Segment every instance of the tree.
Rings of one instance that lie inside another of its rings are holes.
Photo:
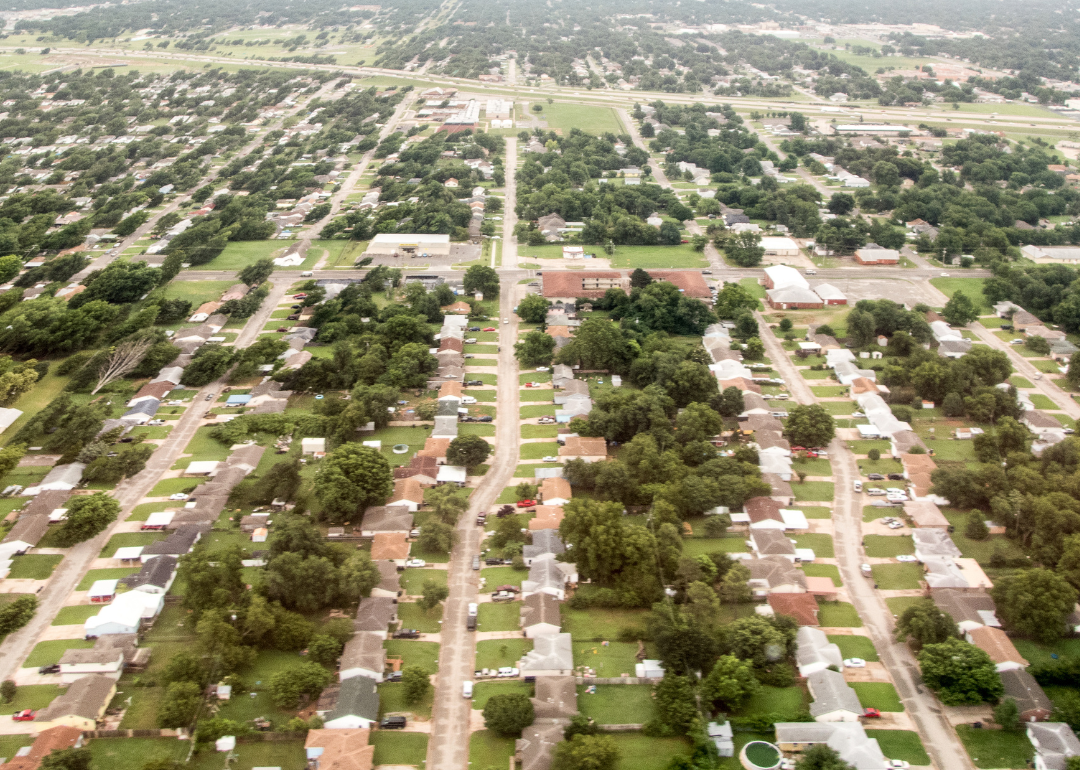
[[[949,324],[955,326],[964,326],[974,321],[979,317],[979,313],[973,301],[958,289],[948,301],[941,314]]]
[[[466,294],[482,293],[486,299],[493,299],[499,297],[499,276],[493,268],[481,265],[473,265],[466,271],[463,281],[463,287]]]
[[[830,212],[837,216],[843,216],[851,212],[855,207],[855,200],[852,195],[845,193],[834,193],[830,199],[827,207]]]
[[[754,675],[751,663],[739,659],[732,655],[724,655],[719,658],[709,673],[702,681],[701,689],[702,697],[715,707],[727,710],[738,710],[746,700],[760,689],[760,684]]]
[[[896,165],[887,161],[879,161],[873,167],[871,172],[875,183],[883,187],[897,187],[900,183],[900,176],[899,171]]]
[[[381,505],[393,491],[393,479],[389,464],[385,457],[376,450],[351,441],[339,447],[326,458],[316,475],[316,495],[322,505],[322,515],[333,523],[345,523],[360,514],[368,505]]]
[[[331,636],[325,635],[318,635],[313,637],[307,647],[309,659],[324,666],[330,667],[334,665],[341,654],[343,646],[339,640]]]
[[[91,750],[87,748],[69,748],[60,750],[53,750],[42,758],[39,767],[45,770],[90,770],[93,760],[93,756]]]
[[[1019,708],[1014,698],[1006,697],[999,702],[993,709],[993,717],[995,722],[1001,726],[1003,730],[1010,732],[1018,730],[1020,725],[1020,713]]]
[[[264,258],[256,261],[243,268],[238,275],[239,280],[249,286],[256,286],[266,281],[272,273],[275,267],[272,259],[268,258]]]
[[[1077,600],[1077,591],[1064,577],[1047,569],[1038,568],[1018,571],[1001,576],[996,582],[991,591],[1000,618],[1009,629],[1016,633],[1048,643],[1062,637],[1066,630],[1065,620],[1072,612]]]
[[[402,683],[406,704],[415,705],[424,699],[431,690],[430,674],[424,667],[416,665],[410,665],[402,668]]]
[[[748,584],[751,574],[748,568],[740,564],[734,564],[727,572],[722,579],[719,591],[720,597],[727,603],[744,603],[750,601],[752,593]]]
[[[769,665],[785,660],[794,652],[795,631],[777,623],[775,619],[770,619],[759,616],[749,616],[735,621],[725,627],[725,641],[728,652],[738,658],[750,662],[757,668],[764,668]]]
[[[17,466],[27,449],[27,444],[16,443],[8,446],[0,451],[0,476],[6,475]]]
[[[611,736],[574,734],[571,739],[556,744],[552,753],[552,770],[614,770],[619,761],[621,754],[615,741]]]
[[[761,236],[751,231],[743,231],[728,240],[725,246],[725,252],[729,260],[739,267],[754,267],[760,264],[766,250],[760,246]]]
[[[853,770],[853,766],[843,760],[838,752],[826,744],[819,743],[811,746],[803,752],[795,766],[796,770]]]
[[[723,417],[735,417],[743,412],[745,407],[744,399],[742,391],[733,386],[729,386],[721,393],[717,410]]]
[[[535,718],[534,707],[529,697],[522,693],[493,695],[489,698],[483,710],[483,715],[486,727],[503,736],[519,736],[524,728],[532,724]]]
[[[420,535],[416,542],[418,551],[429,554],[440,554],[449,552],[453,544],[454,530],[451,526],[440,521],[428,521],[422,526]]]
[[[654,698],[656,710],[655,724],[669,734],[686,735],[698,714],[694,693],[688,677],[674,674],[670,671],[666,671],[663,678],[654,689]]]
[[[936,692],[943,703],[950,706],[976,705],[982,702],[994,702],[1003,695],[1004,690],[994,663],[986,652],[972,644],[953,638],[940,643],[925,645],[917,656],[924,681],[928,687]]]
[[[305,662],[288,669],[280,671],[272,675],[269,680],[269,692],[274,703],[279,709],[295,709],[304,695],[310,698],[316,698],[333,678],[331,674],[325,667],[313,662]]]
[[[0,699],[2,699],[4,703],[11,703],[14,699],[17,692],[17,688],[16,683],[12,680],[4,680],[0,685]]]
[[[964,413],[963,397],[958,393],[954,391],[946,394],[944,401],[942,403],[942,411],[944,416],[952,418],[962,417]]]
[[[37,362],[31,359],[0,375],[0,407],[11,407],[24,394],[30,391],[41,375],[35,366]]]
[[[532,330],[525,335],[520,342],[514,344],[515,355],[523,367],[545,366],[551,364],[556,345],[555,339],[548,334],[538,330]]]
[[[756,310],[759,306],[759,301],[755,298],[741,285],[735,282],[725,282],[722,289],[718,293],[714,307],[714,311],[718,318],[728,320],[734,320],[746,311]]]
[[[967,523],[965,529],[965,536],[972,540],[981,541],[987,539],[990,533],[985,521],[985,515],[982,511],[976,510],[972,510],[968,515]]]
[[[680,245],[682,238],[680,229],[677,224],[669,221],[665,221],[660,225],[659,232],[659,239],[661,244],[668,245]]]
[[[1068,369],[1065,376],[1068,382],[1075,388],[1080,386],[1080,352],[1076,352],[1070,357]]]
[[[750,360],[760,360],[764,358],[765,354],[765,348],[764,344],[760,338],[755,336],[747,339],[743,351],[744,357]]]
[[[873,462],[880,460],[881,455],[880,450],[873,448],[868,451],[868,459]]]
[[[234,360],[236,353],[234,349],[214,343],[204,345],[195,352],[192,361],[184,368],[181,383],[185,385],[200,388],[211,383],[224,375]]]
[[[452,526],[456,524],[461,515],[468,507],[468,491],[451,485],[445,484],[425,491],[425,503],[431,511],[442,523]]]
[[[539,324],[544,322],[551,303],[542,296],[543,295],[530,293],[523,298],[518,305],[517,313],[520,318],[527,323]]]
[[[350,603],[369,596],[372,590],[381,582],[382,578],[378,568],[367,551],[355,551],[338,568],[339,589],[338,596],[339,600]]]
[[[107,385],[134,370],[155,342],[151,335],[127,340],[110,349],[98,372],[98,382],[91,392],[91,396]]]
[[[631,273],[630,280],[630,284],[631,288],[643,288],[651,284],[653,279],[651,277],[643,268],[637,268]]]
[[[202,701],[202,689],[200,685],[194,682],[185,681],[170,683],[166,688],[164,696],[158,709],[157,720],[159,726],[165,728],[185,728],[190,726],[197,714]]]
[[[432,579],[424,580],[421,594],[421,598],[417,601],[418,606],[426,612],[434,608],[448,597],[449,593],[448,587],[444,584]]]
[[[334,603],[338,596],[339,573],[330,558],[312,556],[305,558],[295,553],[285,553],[270,560],[264,572],[263,585],[269,598],[279,601],[283,606],[302,612],[312,612]]]
[[[452,465],[470,468],[475,468],[487,460],[493,450],[492,445],[483,438],[477,435],[466,435],[456,437],[451,441],[447,450],[447,462]]]
[[[950,616],[939,609],[931,599],[927,598],[913,604],[906,608],[897,621],[896,639],[902,642],[911,638],[919,648],[927,644],[940,643],[959,636],[958,628]]]
[[[876,334],[874,315],[857,307],[848,315],[848,339],[857,347],[864,347],[869,345],[874,341]]]
[[[15,277],[21,271],[23,264],[20,258],[15,255],[0,256],[0,283],[6,283]]]
[[[89,539],[101,532],[117,518],[120,508],[119,502],[102,491],[88,496],[76,496],[69,501],[67,517],[64,523],[56,533],[56,543],[61,547],[68,547]]]
[[[820,405],[796,405],[790,409],[785,429],[791,444],[809,447],[820,447],[827,446],[835,436],[835,424],[831,415]]]

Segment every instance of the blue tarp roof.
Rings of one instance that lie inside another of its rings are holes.
[[[240,405],[244,405],[250,402],[252,396],[244,394],[246,395],[230,395],[227,400],[227,404],[231,405],[235,404]]]

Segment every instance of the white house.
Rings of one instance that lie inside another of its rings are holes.
[[[832,665],[838,669],[843,669],[843,656],[837,644],[829,642],[826,634],[821,629],[808,626],[803,626],[798,629],[796,640],[797,644],[796,658],[800,676],[808,677],[821,671],[828,670]]]
[[[130,591],[115,597],[112,603],[104,607],[98,614],[87,619],[84,624],[84,634],[88,639],[111,634],[132,634],[137,633],[143,621],[155,618],[164,606],[164,596],[140,591]]]
[[[857,722],[864,712],[856,692],[847,684],[842,673],[826,669],[810,675],[807,680],[810,692],[814,699],[810,707],[810,712],[816,722]]]

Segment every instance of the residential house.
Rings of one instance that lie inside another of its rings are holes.
[[[32,745],[19,749],[14,756],[4,763],[5,770],[37,770],[45,757],[55,751],[61,751],[73,748],[79,748],[83,746],[82,730],[76,727],[64,726],[58,726],[45,729],[37,735]]]
[[[948,520],[935,503],[925,500],[917,500],[904,503],[904,514],[911,518],[917,527],[925,529],[932,529],[947,530],[950,525]]]
[[[417,479],[413,478],[395,480],[393,492],[386,502],[386,506],[399,506],[407,508],[411,513],[415,513],[418,508],[423,504],[423,489]]]
[[[783,556],[769,556],[762,558],[740,559],[740,563],[750,571],[749,586],[756,597],[763,598],[773,593],[805,593],[807,589],[807,578],[804,572]]]
[[[371,598],[396,598],[401,594],[400,575],[395,562],[386,560],[382,560],[374,562],[380,573],[380,583],[371,591]]]
[[[563,506],[570,502],[572,495],[571,487],[569,483],[566,479],[559,477],[546,478],[539,484],[539,491],[540,497],[545,505],[558,506]]]
[[[1080,756],[1080,741],[1068,724],[1060,722],[1028,723],[1026,730],[1028,738],[1035,750],[1035,770],[1066,770],[1069,757]]]
[[[435,457],[422,457],[418,454],[413,456],[408,465],[393,468],[393,476],[395,480],[399,479],[414,478],[425,488],[435,486],[438,473],[438,464]]]
[[[939,529],[915,529],[912,534],[915,547],[915,555],[921,562],[930,557],[945,557],[953,559],[960,558],[962,554],[947,532]]]
[[[105,606],[95,615],[84,621],[84,637],[89,638],[119,634],[136,634],[146,620],[154,620],[164,607],[164,596],[138,591],[130,591],[116,596],[111,603]]]
[[[1023,669],[1010,669],[999,673],[1004,689],[1004,696],[1015,700],[1019,708],[1021,721],[1026,722],[1042,722],[1048,720],[1054,709],[1053,704],[1033,676]]]
[[[538,720],[522,731],[522,737],[515,741],[515,760],[520,766],[521,770],[549,770],[552,762],[552,753],[555,745],[563,741],[564,730],[569,720]]]
[[[408,558],[410,546],[406,533],[398,532],[376,532],[373,536],[373,540],[371,552],[371,558],[376,561],[381,560],[392,561],[403,567]]]
[[[797,646],[796,659],[800,677],[806,677],[834,666],[837,670],[843,670],[843,655],[838,645],[834,643],[830,643],[826,634],[818,628],[807,626],[803,626],[798,629],[796,640]]]
[[[815,596],[810,593],[770,593],[767,598],[768,604],[775,614],[791,617],[801,626],[819,626],[818,617],[819,608]]]
[[[558,634],[561,630],[560,600],[550,594],[541,592],[528,595],[521,601],[520,616],[520,622],[524,635],[530,639],[540,635]]]
[[[413,515],[406,506],[395,505],[391,506],[371,506],[366,509],[361,524],[361,537],[374,537],[377,532],[388,532],[409,533],[413,527]]]
[[[98,721],[103,718],[106,710],[116,691],[116,682],[109,677],[98,675],[90,675],[78,679],[47,706],[36,714],[34,724],[37,729],[45,730],[54,727],[70,727],[85,731],[92,731],[96,729]]]
[[[522,555],[527,567],[531,565],[534,559],[549,555],[556,556],[565,552],[566,548],[560,537],[557,529],[536,529],[532,531],[532,542],[523,546]]]
[[[345,646],[341,655],[338,671],[340,682],[357,676],[369,678],[377,682],[382,682],[386,664],[386,651],[383,646],[384,637],[375,633],[364,631],[355,633]]]
[[[561,601],[565,599],[565,587],[567,580],[567,576],[561,567],[561,563],[556,561],[553,555],[546,555],[533,559],[526,579],[522,581],[522,597],[525,598],[534,593],[547,593]]]
[[[137,651],[137,636],[133,634],[116,634],[99,637],[92,648],[73,648],[65,650],[59,661],[61,681],[65,684],[70,684],[85,676],[100,675],[117,681],[124,670],[126,663],[135,659]],[[143,659],[149,659],[150,649],[138,650]]]
[[[843,762],[859,770],[883,770],[890,766],[881,749],[877,740],[867,736],[864,726],[857,722],[780,722],[775,724],[776,746],[785,752],[800,753],[815,745],[825,744],[837,752]]]
[[[143,563],[139,572],[120,579],[120,583],[128,589],[163,596],[167,594],[175,579],[178,565],[178,558],[174,556],[168,556],[162,555]]]
[[[379,698],[376,680],[363,676],[353,676],[341,682],[333,708],[319,715],[324,719],[324,728],[332,730],[339,729],[370,729],[379,719]]]
[[[983,626],[1000,628],[1001,624],[996,615],[996,606],[991,596],[984,590],[969,591],[944,588],[931,590],[930,595],[936,606],[952,618],[962,633]]]
[[[1006,633],[1002,629],[983,626],[968,630],[965,634],[966,640],[986,652],[993,661],[998,672],[1016,669],[1026,669],[1029,664],[1019,652]]]
[[[814,700],[810,707],[811,716],[818,722],[857,722],[864,712],[856,693],[846,682],[842,673],[826,669],[814,673],[807,678],[808,687]]]
[[[179,557],[190,553],[196,543],[200,540],[203,533],[209,531],[210,527],[208,524],[186,524],[179,527],[164,540],[151,543],[144,547],[140,557],[143,563],[160,556],[168,556]]]
[[[397,621],[397,597],[378,597],[372,596],[361,599],[357,609],[353,624],[354,633],[366,632],[374,634],[385,640],[389,634],[388,629],[390,624]]]
[[[567,633],[555,633],[553,634],[539,634],[533,637],[534,647],[518,661],[517,667],[523,676],[566,676],[571,674],[574,668],[571,635]]]
[[[369,744],[369,729],[359,729],[313,729],[308,731],[305,742],[306,759],[310,770],[372,770],[375,747]]]
[[[575,436],[567,439],[564,445],[559,448],[558,455],[563,460],[581,459],[587,462],[607,460],[607,447],[606,440],[602,437],[587,437]]]
[[[34,496],[47,491],[69,491],[75,489],[80,483],[86,464],[76,462],[67,464],[54,466],[38,484],[26,488],[23,493],[26,496]]]
[[[568,719],[578,713],[577,688],[575,678],[570,676],[545,676],[537,678],[535,685],[535,694],[531,699],[537,721],[545,721],[561,719]]]
[[[756,554],[762,558],[770,556],[779,556],[794,562],[796,556],[794,543],[783,531],[772,529],[760,529],[750,532],[750,541]]]
[[[451,438],[442,438],[428,437],[425,442],[424,448],[418,451],[416,457],[430,457],[435,459],[437,464],[445,464],[447,460],[446,457]]]

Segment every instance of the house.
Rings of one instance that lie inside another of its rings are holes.
[[[369,729],[349,729],[313,729],[308,731],[305,742],[306,757],[310,770],[372,770],[375,747],[369,744]]]
[[[115,681],[119,679],[127,662],[134,659],[136,654],[137,637],[133,634],[117,634],[99,637],[92,648],[86,649],[77,648],[67,649],[59,660],[61,680],[65,684],[71,684],[83,677],[94,675],[105,676]],[[149,658],[149,648],[139,652],[145,652],[144,658]]]
[[[179,557],[190,553],[196,544],[201,538],[202,534],[210,529],[209,525],[186,524],[179,527],[164,540],[151,543],[145,546],[140,557],[143,563],[159,556],[170,556]]]
[[[807,591],[807,578],[804,572],[783,556],[769,556],[764,558],[756,558],[744,559],[739,562],[750,571],[751,576],[748,583],[754,595],[761,598],[773,593],[803,593]]]
[[[895,265],[899,263],[899,251],[894,249],[886,249],[879,246],[877,244],[871,243],[855,251],[855,261],[861,265]]]
[[[86,467],[85,463],[74,462],[67,464],[54,466],[38,484],[27,488],[22,492],[26,496],[34,496],[47,491],[70,491],[77,487],[81,480],[83,472]]]
[[[371,591],[371,598],[396,598],[401,594],[400,573],[397,568],[397,564],[392,561],[383,560],[374,562],[380,573],[380,583]]]
[[[577,686],[574,677],[552,676],[544,676],[537,678],[535,685],[535,694],[531,699],[537,721],[568,719],[578,713],[577,692]]]
[[[109,677],[98,675],[90,675],[78,679],[64,692],[43,709],[38,712],[35,718],[35,727],[43,730],[54,727],[70,727],[85,731],[95,731],[98,720],[102,719],[108,706],[116,692],[116,682]]]
[[[144,621],[155,619],[164,606],[164,596],[138,591],[130,591],[116,596],[110,605],[105,606],[95,615],[84,621],[84,637],[89,638],[96,638],[100,636],[120,634],[134,634],[138,632]]]
[[[567,633],[554,633],[552,634],[539,634],[533,637],[534,647],[518,661],[517,667],[523,676],[566,676],[571,674],[574,668],[571,635]]]
[[[562,506],[570,502],[572,495],[571,487],[569,483],[566,479],[559,477],[550,477],[543,480],[539,486],[539,494],[541,499],[545,505]]]
[[[338,672],[339,680],[343,682],[350,678],[360,676],[379,682],[383,681],[383,676],[386,665],[386,651],[383,647],[383,637],[375,633],[367,632],[356,632],[346,644],[341,655]]]
[[[826,744],[838,753],[842,761],[859,770],[882,770],[889,766],[877,740],[867,736],[864,726],[856,722],[777,722],[775,726],[776,746],[785,752],[799,753],[817,744]]]
[[[554,389],[561,389],[565,387],[567,383],[574,381],[574,376],[573,369],[567,365],[557,364],[552,367],[552,381]]]
[[[905,453],[900,456],[904,474],[909,483],[909,487],[915,500],[922,500],[928,496],[933,485],[932,475],[938,466],[929,454],[921,453]]]
[[[1035,750],[1035,770],[1066,770],[1068,758],[1080,755],[1080,741],[1068,724],[1059,722],[1028,723],[1026,731],[1027,736]]]
[[[733,757],[735,747],[733,737],[733,730],[730,722],[725,721],[722,725],[715,722],[708,723],[707,728],[707,734],[716,747],[718,756],[723,757]]]
[[[930,595],[936,606],[951,617],[962,633],[983,626],[1000,628],[1001,624],[996,615],[996,607],[992,598],[987,592],[982,590],[968,591],[946,588],[930,590]]]
[[[782,531],[773,529],[760,529],[750,532],[750,539],[754,551],[759,557],[776,556],[781,556],[793,562],[795,558],[795,544]]]
[[[830,284],[821,284],[813,288],[813,291],[819,296],[826,306],[838,306],[847,305],[848,300],[845,294],[838,288]]]
[[[372,537],[379,532],[394,532],[409,533],[413,527],[413,515],[407,507],[395,505],[396,506],[372,506],[366,509],[361,524],[361,537]]]
[[[531,566],[534,559],[549,555],[556,556],[565,552],[565,545],[559,536],[558,529],[537,529],[532,531],[532,543],[523,546],[522,553],[526,566]]]
[[[763,284],[767,290],[795,287],[809,290],[809,285],[805,278],[794,268],[784,265],[777,265],[764,268],[765,275]]]
[[[377,722],[379,715],[379,698],[376,680],[363,676],[353,676],[341,682],[334,707],[325,713],[319,713],[324,721],[324,728],[329,730],[344,729],[369,729]]]
[[[526,598],[533,593],[545,593],[555,597],[560,601],[565,600],[565,593],[566,575],[552,554],[534,558],[530,566],[527,579],[522,581],[522,597]]]
[[[396,597],[377,597],[373,596],[361,599],[357,609],[353,624],[353,629],[355,633],[367,632],[378,636],[385,640],[388,636],[388,629],[390,624],[397,621],[397,604]]]
[[[856,693],[847,683],[841,673],[826,669],[810,675],[807,679],[808,687],[814,700],[810,707],[811,716],[818,722],[857,722],[864,712]]]
[[[561,460],[581,459],[587,462],[607,460],[607,447],[606,440],[602,437],[588,437],[574,436],[567,439],[565,443],[559,449],[558,454]]]
[[[960,549],[953,542],[947,531],[943,531],[939,529],[915,529],[912,534],[915,547],[915,555],[921,561],[934,556],[956,559],[961,557]]]
[[[818,672],[826,670],[832,667],[843,669],[843,655],[838,645],[829,642],[826,634],[821,629],[808,626],[803,626],[798,629],[796,640],[797,646],[796,659],[800,677],[807,677]]]
[[[712,305],[712,294],[701,272],[694,270],[662,270],[658,269],[645,271],[655,281],[667,281],[675,285],[684,296],[704,301],[708,304]]]
[[[539,635],[558,634],[561,630],[560,602],[557,598],[547,593],[533,593],[523,599],[521,603],[520,614],[520,622],[524,635],[529,638],[533,638]]]
[[[924,500],[917,500],[904,503],[903,507],[906,515],[911,518],[917,527],[925,529],[932,529],[947,530],[950,525],[948,520],[935,503]]]
[[[414,514],[423,503],[423,489],[417,479],[413,478],[395,480],[393,492],[386,502],[386,506],[401,506],[406,508]]]
[[[562,521],[564,516],[564,512],[563,508],[559,506],[540,505],[536,507],[536,516],[528,522],[528,529],[531,531],[544,531],[557,530]]]
[[[797,286],[789,286],[781,288],[766,290],[766,299],[771,308],[784,310],[795,309],[819,309],[824,307],[824,301],[820,296],[810,289]]]
[[[32,745],[18,750],[15,756],[4,763],[5,770],[37,770],[44,757],[55,751],[61,751],[71,748],[79,748],[83,747],[82,730],[76,727],[64,726],[47,728],[38,734]]]
[[[552,301],[573,301],[578,298],[598,299],[603,297],[608,289],[614,288],[626,291],[628,282],[619,271],[586,271],[546,271],[542,277],[542,296]]]
[[[1004,696],[1015,700],[1019,708],[1021,721],[1026,722],[1038,722],[1047,721],[1054,709],[1053,704],[1033,676],[1023,669],[1010,669],[999,673],[1004,689]]]
[[[797,243],[789,237],[774,237],[766,236],[761,238],[760,245],[764,250],[765,256],[796,257],[800,255],[800,249]]]
[[[817,626],[819,609],[816,598],[811,593],[770,593],[766,599],[775,614],[792,617],[801,626]]]
[[[143,563],[139,572],[120,579],[120,583],[130,590],[139,591],[156,595],[166,595],[175,579],[178,565],[178,557],[164,555],[149,560]]]
[[[969,630],[965,633],[965,637],[968,642],[978,647],[988,654],[993,661],[998,672],[1016,669],[1026,669],[1029,664],[1022,656],[1004,631],[1000,629],[983,626]]]
[[[548,770],[552,762],[552,752],[555,745],[563,741],[564,729],[569,720],[537,720],[534,724],[524,729],[521,738],[515,741],[515,759],[520,764],[521,770]]]
[[[387,560],[396,562],[400,566],[404,566],[404,562],[408,559],[410,545],[407,540],[407,533],[397,532],[376,532],[373,536],[371,555],[372,560]]]
[[[310,437],[301,439],[302,454],[320,456],[326,453],[326,438],[312,438]]]
[[[417,457],[430,457],[435,459],[437,464],[445,464],[447,452],[451,441],[451,438],[444,438],[428,437],[425,442],[424,448],[415,453]]]
[[[438,467],[436,479],[437,485],[448,484],[459,487],[465,487],[467,480],[467,469],[462,466],[456,466],[442,465]]]

